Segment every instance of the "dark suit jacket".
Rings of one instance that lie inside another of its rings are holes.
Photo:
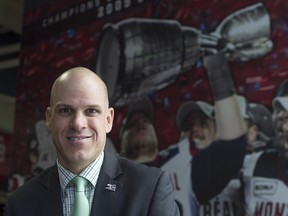
[[[144,215],[155,216],[175,216],[180,214],[173,196],[173,187],[170,181],[168,174],[156,168],[149,167],[131,162],[125,159],[117,157],[105,151],[104,161],[99,176],[95,191],[91,213],[92,216],[113,216],[140,216]],[[49,168],[23,185],[8,197],[6,204],[4,216],[10,216],[63,216],[59,178],[56,165]],[[116,185],[116,191],[106,189],[107,184]]]

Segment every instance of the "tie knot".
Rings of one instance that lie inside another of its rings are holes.
[[[76,187],[76,191],[84,191],[86,186],[88,185],[88,180],[86,178],[79,176],[74,177],[71,181],[71,183]]]

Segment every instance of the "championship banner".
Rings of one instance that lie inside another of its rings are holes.
[[[278,86],[288,77],[287,50],[288,46],[287,33],[287,15],[288,5],[285,0],[273,1],[244,0],[235,2],[231,0],[207,1],[185,0],[178,1],[130,0],[83,0],[61,1],[51,0],[40,2],[36,5],[26,4],[24,16],[20,67],[18,81],[15,122],[15,130],[13,158],[17,158],[12,164],[12,174],[23,176],[27,179],[39,174],[42,170],[55,163],[56,156],[50,135],[45,123],[45,109],[49,105],[50,89],[54,80],[63,72],[71,67],[84,66],[99,74],[106,83],[108,88],[110,104],[116,111],[112,132],[108,136],[106,148],[110,151],[137,162],[160,167],[170,172],[171,178],[176,192],[175,196],[183,215],[241,215],[245,210],[239,199],[241,187],[238,172],[219,196],[200,206],[191,189],[191,162],[197,153],[207,147],[217,138],[217,129],[215,123],[214,101],[211,88],[203,62],[205,56],[224,53],[229,63],[230,73],[238,96],[241,115],[248,125],[257,127],[258,132],[250,138],[246,153],[253,154],[268,146],[275,135],[274,130],[280,124],[274,125],[272,117],[273,110],[288,110],[288,102],[275,96],[285,96],[288,85],[283,87],[284,93],[278,93]],[[197,120],[199,124],[205,122],[206,132],[192,132],[190,110],[198,112]],[[270,211],[270,204],[261,198],[251,204],[251,209],[256,208],[260,216]],[[282,212],[287,214],[288,210],[280,206],[280,201],[275,198],[275,203],[271,204],[271,212]],[[264,194],[258,189],[266,186],[257,180],[254,184],[260,187],[249,188],[250,194]],[[244,175],[248,178],[254,173],[245,171]],[[278,137],[285,139],[286,135],[283,131]],[[255,163],[260,157],[254,159],[248,158]]]

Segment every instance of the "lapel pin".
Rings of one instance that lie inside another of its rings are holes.
[[[107,184],[106,188],[105,189],[112,191],[114,191],[115,193],[116,189],[116,185],[114,184]]]

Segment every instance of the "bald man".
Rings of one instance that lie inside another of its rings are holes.
[[[25,184],[8,197],[4,215],[9,216],[27,215],[31,216],[58,215],[70,216],[73,204],[75,187],[70,181],[76,176],[82,176],[89,183],[84,190],[89,203],[89,215],[111,215],[140,216],[144,215],[159,216],[179,215],[179,211],[173,196],[173,187],[167,174],[159,169],[137,164],[108,153],[104,149],[106,141],[106,136],[112,129],[114,114],[114,109],[109,106],[107,89],[105,84],[94,72],[82,67],[76,67],[65,72],[57,78],[52,87],[50,105],[46,111],[46,119],[48,128],[51,132],[52,137],[57,153],[57,160],[55,165],[49,168]]]

